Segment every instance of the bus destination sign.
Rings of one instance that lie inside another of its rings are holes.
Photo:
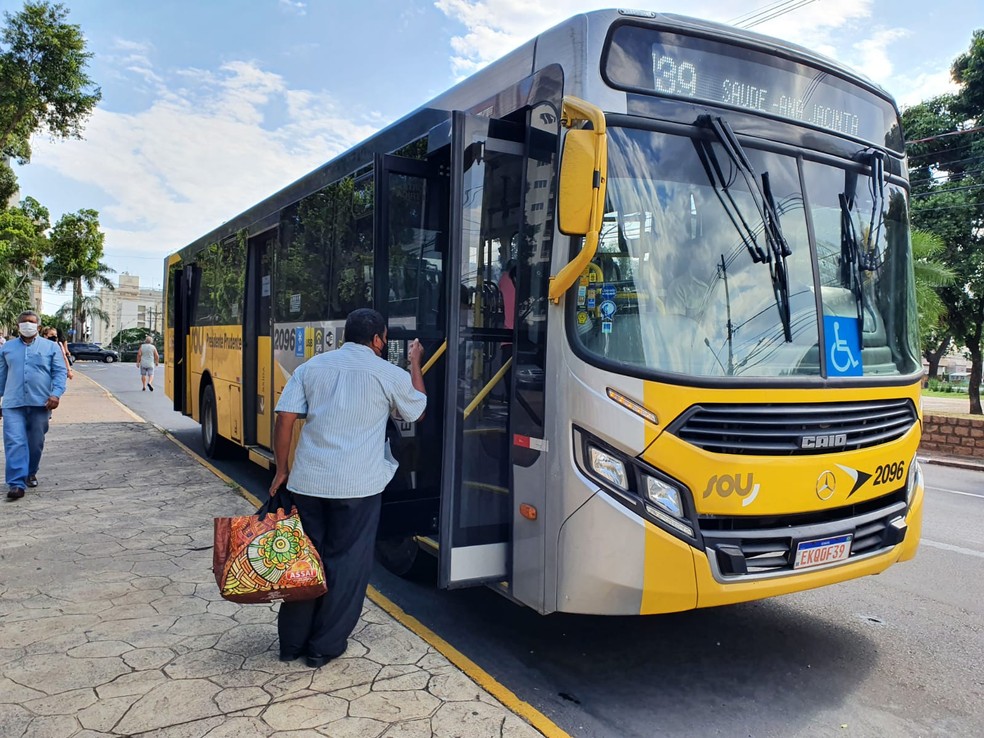
[[[789,79],[776,79],[773,73],[771,82],[763,82],[760,74],[744,79],[738,74],[749,71],[746,64],[725,75],[700,70],[699,65],[665,53],[660,45],[653,50],[653,86],[657,92],[694,97],[731,106],[759,111],[804,122],[819,127],[856,137],[860,135],[860,117],[849,109],[828,105],[811,98],[816,92],[816,79],[813,85],[788,85]]]
[[[763,51],[705,38],[700,38],[624,24],[614,31],[606,57],[605,72],[610,83],[623,89],[686,99],[760,113],[806,124],[829,131],[901,149],[897,112],[890,102],[872,91],[817,64],[810,64]]]

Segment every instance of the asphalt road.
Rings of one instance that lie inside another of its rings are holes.
[[[468,656],[524,700],[538,708],[574,737],[601,738],[668,736],[983,736],[984,728],[984,474],[937,465],[925,466],[928,487],[922,546],[916,559],[878,576],[761,602],[657,617],[615,618],[533,614],[482,588],[439,592],[432,584],[406,582],[377,567],[372,583],[384,594]],[[163,392],[142,393],[135,366],[79,363],[75,365],[143,417],[167,428],[193,449],[201,450],[198,425],[174,412]],[[219,464],[225,472],[259,496],[263,494],[270,474],[243,460]]]

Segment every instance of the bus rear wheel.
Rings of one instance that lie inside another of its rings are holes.
[[[382,538],[376,540],[375,552],[377,560],[390,572],[402,578],[415,581],[432,581],[436,579],[437,569],[437,558],[423,551],[415,538],[411,536],[404,537]]]
[[[217,406],[214,387],[209,383],[202,392],[200,418],[202,433],[202,441],[205,453],[208,458],[223,458],[228,454],[229,443],[219,435],[217,424]]]

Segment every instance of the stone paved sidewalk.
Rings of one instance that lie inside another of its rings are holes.
[[[13,738],[120,736],[174,738],[275,736],[525,738],[540,735],[427,644],[374,604],[367,602],[345,656],[315,671],[299,662],[279,663],[274,606],[242,606],[221,600],[211,573],[212,517],[250,513],[253,507],[149,424],[136,422],[88,379],[77,376],[50,430],[37,488],[17,503],[3,500],[0,540],[0,737]]]

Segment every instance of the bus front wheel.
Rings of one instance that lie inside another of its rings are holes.
[[[228,442],[219,435],[217,424],[217,406],[214,388],[210,383],[202,392],[200,418],[202,433],[202,442],[206,456],[210,458],[221,458],[225,456],[228,448]]]
[[[423,551],[415,538],[411,536],[405,537],[381,538],[376,540],[375,553],[378,560],[387,570],[396,575],[409,580],[418,581],[436,580],[437,570],[437,558]]]

